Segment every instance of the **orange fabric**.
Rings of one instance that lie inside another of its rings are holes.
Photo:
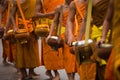
[[[76,62],[75,55],[70,52],[70,48],[67,44],[66,46],[66,43],[64,43],[64,53],[63,51],[64,59],[64,63],[65,69],[67,73],[72,73],[77,71],[76,66]]]
[[[106,66],[105,75],[105,80],[116,80],[114,78],[112,66],[114,57],[114,53],[113,50],[109,58],[108,62]]]
[[[88,64],[86,63],[79,66],[79,68],[80,80],[95,80],[96,74],[96,63],[89,64],[88,62]]]
[[[15,56],[16,60],[15,58],[16,64],[16,66],[19,68],[32,68],[39,67],[40,66],[40,62],[38,48],[38,40],[37,42],[36,37],[32,32],[30,35],[29,41],[28,39],[27,43],[22,43],[24,44],[20,43],[23,41],[21,40],[17,40],[16,45],[16,58]]]
[[[44,0],[44,8],[46,12],[47,13],[53,11],[54,11],[57,6],[62,4],[63,2],[64,4],[64,0],[58,0],[60,1],[56,0],[51,0],[53,1],[49,0]]]
[[[77,71],[80,76],[80,80],[95,80],[95,77],[96,77],[96,63],[91,63],[91,64],[81,64],[81,65],[77,65]],[[86,13],[86,2],[84,2],[83,4],[80,5],[78,4],[78,7],[80,10],[79,10],[80,12],[76,11],[76,17],[77,17],[78,25],[79,25],[79,28],[78,27],[77,34],[79,34],[80,31],[81,23],[82,23],[83,17],[85,14]],[[83,15],[81,16],[81,15]],[[81,13],[81,14],[80,14]],[[78,35],[77,36],[78,36]],[[83,37],[84,38],[84,37]]]
[[[2,24],[5,26],[7,18],[5,13],[7,12],[5,12],[2,17]]]
[[[76,62],[75,55],[70,52],[70,48],[67,44],[66,46],[66,43],[64,43],[64,63],[65,69],[67,73],[76,72],[77,71],[77,67]],[[78,7],[81,9],[83,16],[85,13],[85,11],[86,7],[85,9],[86,3],[85,3],[80,6]],[[80,27],[82,20],[82,19],[78,12],[76,12],[77,19]],[[79,30],[77,30],[77,35],[79,32]],[[67,11],[66,14],[64,16],[68,15],[67,14]],[[78,29],[80,29],[79,27]],[[75,28],[74,27],[74,29],[75,29]],[[77,36],[76,35],[76,37],[77,37]]]
[[[42,41],[42,50],[43,54],[42,52],[43,56],[43,59],[45,67],[47,70],[54,70],[63,69],[64,68],[63,63],[63,58],[62,49],[60,49],[57,51],[56,51],[52,49],[51,48],[48,44],[47,45],[44,38]]]
[[[11,53],[10,52],[9,41],[5,40],[2,40],[3,50],[3,58],[7,58],[9,56],[7,55]],[[10,59],[9,58],[9,60],[10,60]]]
[[[3,58],[8,58],[8,61],[13,62],[15,60],[16,50],[16,46],[13,42],[12,44],[9,40],[2,40],[3,48]]]
[[[67,10],[63,13],[62,26],[64,26],[65,28],[67,19],[69,11],[69,10]]]
[[[2,53],[3,57],[3,58],[7,58],[9,60],[7,61],[13,62],[15,59],[16,49],[14,48],[16,48],[15,44],[11,42],[13,40],[2,40],[3,50],[3,55]],[[2,23],[4,27],[7,21],[7,19],[9,15],[9,10],[8,9],[10,8],[6,9],[4,13],[2,15]],[[8,4],[8,6],[9,6],[9,5]],[[6,15],[7,15],[7,16],[6,17]],[[11,26],[10,27],[11,29]]]
[[[42,52],[43,57],[43,61],[45,66],[47,70],[54,70],[63,69],[64,68],[63,64],[63,60],[62,49],[61,49],[58,51],[56,51],[52,50],[50,46],[46,44],[45,40],[42,40],[42,50],[43,54]],[[48,13],[54,11],[57,6],[62,4],[64,1],[65,0],[58,0],[60,1],[56,0],[51,0],[53,1],[49,0],[44,0],[43,7],[44,5],[45,13]]]
[[[76,9],[76,16],[78,23],[79,27],[77,31],[77,34],[80,34],[79,33],[82,21],[83,20],[78,11]],[[86,2],[82,3],[84,4],[78,5],[78,6],[81,12],[81,16],[82,14],[84,16],[86,12]],[[79,35],[77,35],[77,36],[78,36]]]

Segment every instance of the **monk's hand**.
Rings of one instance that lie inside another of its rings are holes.
[[[101,44],[105,43],[105,39],[103,37],[102,39],[96,42],[96,46],[99,47],[100,47]]]
[[[67,44],[70,46],[72,46],[72,42],[76,40],[75,39],[73,35],[74,34],[70,34],[66,37],[68,37]]]
[[[14,30],[14,32],[17,32],[18,30],[19,29],[15,27]]]

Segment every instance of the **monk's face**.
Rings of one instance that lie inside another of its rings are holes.
[[[74,0],[65,0],[66,3],[69,4]]]

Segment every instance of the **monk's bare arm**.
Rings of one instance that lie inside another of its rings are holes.
[[[111,0],[110,3],[107,13],[106,17],[103,24],[103,29],[102,38],[105,42],[105,40],[107,33],[111,26],[111,23],[113,15],[113,2],[112,1],[114,0]]]
[[[51,36],[53,31],[55,28],[56,27],[57,28],[59,24],[60,11],[60,6],[58,6],[55,11],[54,20],[53,18],[53,23],[52,23],[50,31],[49,36]]]
[[[55,12],[53,11],[49,13],[46,13],[44,14],[40,12],[42,11],[44,6],[42,6],[42,4],[41,0],[36,0],[36,6],[35,10],[34,17],[45,17],[54,16]]]
[[[85,25],[86,21],[86,17],[82,22],[81,28],[79,33],[78,40],[82,40],[83,35],[85,34],[86,24]]]
[[[47,42],[49,38],[50,38],[52,34],[56,27],[57,30],[59,23],[60,11],[60,7],[57,7],[55,10],[55,15],[54,16],[53,23],[51,25],[49,34],[46,39],[46,43]]]
[[[10,4],[11,4],[9,17],[8,16],[7,22],[5,26],[6,27],[5,31],[5,35],[6,34],[11,23],[12,24],[13,24],[14,29],[16,27],[15,22],[15,18],[16,10],[17,6],[15,1],[11,1]]]
[[[66,32],[65,33],[67,34],[65,34],[67,38],[65,39],[67,39],[67,43],[70,45],[71,45],[73,40],[74,40],[73,31],[74,23],[76,11],[76,8],[74,2],[75,1],[71,2],[70,6],[69,11],[68,17],[66,25]]]

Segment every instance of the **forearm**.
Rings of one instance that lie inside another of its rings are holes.
[[[45,18],[49,17],[54,16],[55,12],[53,10],[53,12],[42,14],[44,13],[36,12],[34,16],[35,17],[40,18],[38,17],[43,18],[45,17]]]
[[[11,24],[13,24],[13,26],[17,25],[15,23],[14,17],[16,13],[16,9],[17,7],[15,6],[18,6],[14,3],[10,3],[14,6],[11,6],[10,10],[10,14],[9,14],[5,28],[6,28],[5,33],[7,33],[8,29]]]
[[[82,23],[80,31],[79,30],[78,40],[82,40],[82,38],[85,33],[85,22],[87,21],[83,20]]]
[[[67,26],[66,24],[67,29],[66,27],[67,30],[66,30],[68,33],[67,32],[68,36],[71,35],[73,35],[73,29],[74,25],[73,22],[69,21],[67,21]]]
[[[102,39],[104,39],[104,41],[107,35],[107,33],[111,26],[111,23],[112,23],[112,17],[113,17],[113,7],[112,7],[112,2],[111,1],[107,12],[106,17],[103,23],[103,32],[102,32]],[[112,1],[112,0],[111,0]]]
[[[49,34],[50,37],[55,29],[55,26],[57,30],[59,22],[57,21],[53,21],[53,23],[51,25],[50,31]]]
[[[102,35],[102,39],[106,39],[107,33],[110,27],[110,25],[108,21],[106,19],[103,24],[103,30]]]

